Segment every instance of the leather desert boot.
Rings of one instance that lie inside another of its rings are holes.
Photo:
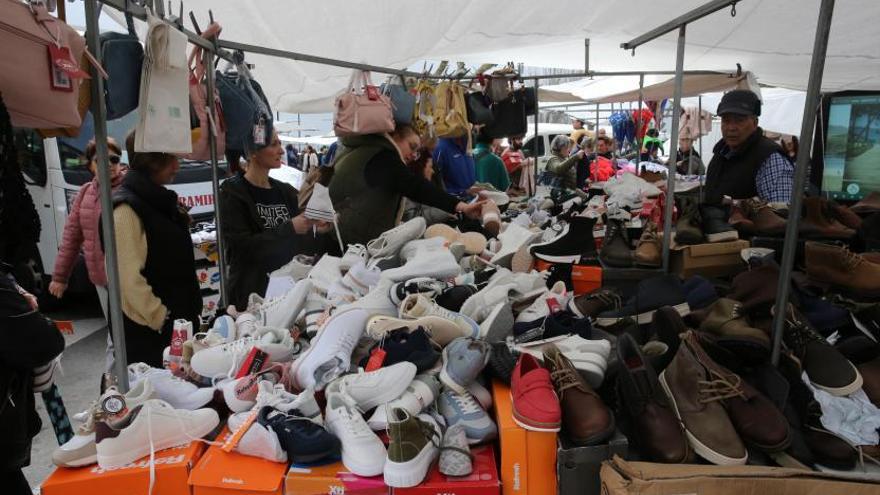
[[[755,225],[753,221],[749,219],[744,209],[740,206],[741,202],[739,201],[735,201],[730,210],[730,215],[727,222],[733,227],[744,237],[749,237],[753,235],[755,231]]]
[[[880,407],[880,356],[871,361],[859,365],[858,369],[863,378],[863,389],[868,398],[875,406]]]
[[[630,247],[630,240],[624,223],[620,220],[609,219],[606,224],[606,230],[602,247],[599,253],[599,258],[602,263],[608,266],[625,268],[632,266],[633,260],[633,253]]]
[[[836,396],[845,396],[855,392],[862,386],[863,380],[855,366],[821,336],[816,329],[812,327],[803,315],[795,309],[793,305],[789,304],[786,311],[786,327],[783,339],[787,347],[800,362],[810,381],[814,386]]]
[[[636,342],[631,336],[624,334],[618,340],[617,352],[620,365],[620,371],[617,383],[622,409],[629,417],[633,425],[635,435],[630,437],[636,442],[646,457],[653,462],[674,463],[689,463],[692,458],[690,449],[680,423],[673,412],[668,399],[660,387],[655,371],[649,365]]]
[[[623,304],[622,298],[619,292],[615,289],[610,287],[597,289],[589,293],[580,295],[569,300],[568,309],[580,317],[594,319],[599,313],[620,308]]]
[[[709,313],[700,326],[700,330],[715,336],[719,344],[725,347],[729,345],[734,348],[740,348],[751,353],[760,352],[761,356],[766,357],[770,347],[770,338],[766,333],[759,329],[752,327],[742,310],[742,304],[734,300],[722,297],[709,308]]]
[[[737,275],[732,282],[731,290],[727,297],[741,303],[743,313],[758,317],[763,316],[769,316],[770,310],[776,301],[777,283],[779,276],[779,267],[774,264],[764,264]]]
[[[675,228],[675,235],[674,239],[677,244],[686,245],[700,244],[705,241],[701,225],[702,223],[698,206],[696,200],[688,198],[682,198],[682,212],[678,219]]]
[[[582,446],[601,444],[615,432],[615,424],[613,415],[595,391],[586,383],[570,360],[566,357],[555,346],[551,345],[544,349],[544,363],[550,372],[555,391],[560,400],[562,415],[562,429],[568,437],[574,444]]]
[[[844,247],[809,241],[805,243],[805,261],[807,275],[811,281],[829,285],[833,288],[858,298],[869,298],[880,297],[880,264],[871,263]]]
[[[748,454],[721,401],[730,397],[733,392],[739,391],[738,384],[731,383],[724,377],[706,369],[699,361],[688,345],[681,345],[667,368],[659,375],[659,381],[670,400],[673,410],[683,425],[689,443],[696,453],[711,463],[719,465],[741,465],[746,463]]]
[[[810,197],[803,200],[805,214],[801,222],[805,229],[812,228],[816,231],[812,235],[819,238],[834,239],[847,239],[852,238],[855,234],[854,230],[845,226],[839,222],[832,216],[828,202],[824,198],[818,197]]]
[[[645,226],[634,253],[634,257],[636,265],[648,267],[660,267],[662,264],[661,252],[662,254],[662,246],[656,224],[649,222]]]
[[[658,340],[667,346],[667,351],[662,355],[652,359],[652,367],[658,372],[664,370],[675,355],[681,342],[680,335],[684,333],[688,330],[682,318],[676,310],[668,306],[658,309],[651,324],[651,328],[650,333],[654,334]]]
[[[697,335],[691,330],[684,335],[683,340],[699,363],[705,368],[714,381],[713,385],[706,389],[721,397],[721,403],[726,409],[731,422],[742,440],[747,443],[755,446],[766,452],[777,452],[785,450],[790,443],[789,425],[782,413],[771,401],[738,375],[715,362],[704,350]]]
[[[756,235],[771,236],[784,236],[786,225],[786,220],[779,215],[765,202],[757,198],[751,198],[740,204],[742,208],[754,225],[754,231]]]
[[[737,230],[730,225],[727,221],[729,217],[728,209],[726,207],[709,205],[702,205],[700,208],[703,232],[707,241],[711,243],[737,240],[739,237]]]
[[[829,201],[830,212],[833,218],[848,228],[855,230],[857,230],[861,227],[862,219],[854,212],[850,208],[833,201]]]
[[[850,208],[850,210],[858,214],[867,214],[880,212],[880,191],[873,191],[866,196]]]

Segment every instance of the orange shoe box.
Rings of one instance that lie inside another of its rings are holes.
[[[602,284],[602,268],[598,266],[574,264],[572,268],[572,279],[575,295],[579,295],[587,293],[600,288]],[[535,269],[538,271],[545,271],[549,269],[552,264],[536,258]]]
[[[248,494],[283,495],[283,482],[287,467],[287,463],[278,463],[256,457],[244,455],[236,452],[224,452],[220,446],[211,446],[202,457],[188,478],[192,489],[192,495],[243,495]],[[217,438],[219,443],[225,441],[229,433],[225,428]]]
[[[383,476],[369,477],[363,477],[350,473],[340,461],[332,464],[319,466],[312,466],[292,465],[287,473],[285,495],[390,495],[390,488],[384,483]]]
[[[475,448],[471,451],[473,456],[473,471],[470,475],[461,477],[452,477],[444,475],[439,471],[439,464],[435,463],[429,472],[425,481],[416,487],[392,489],[394,495],[499,495],[500,491],[500,485],[493,446],[483,446]]]
[[[57,468],[41,486],[41,495],[81,495],[85,494],[106,495],[131,495],[148,494],[150,485],[150,458],[146,457],[121,468],[105,470],[95,464],[78,468]],[[155,476],[154,494],[169,495],[190,495],[190,488],[187,480],[191,471],[205,448],[205,444],[201,442],[193,442],[188,445],[164,450],[156,452],[154,460]]]
[[[500,474],[503,495],[525,494],[538,495],[553,494],[557,493],[556,462],[557,434],[553,433],[529,431],[520,427],[513,421],[510,388],[497,380],[493,382],[493,396],[495,404],[495,413],[499,431],[501,456],[500,463]]]

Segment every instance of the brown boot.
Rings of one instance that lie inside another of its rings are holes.
[[[713,335],[722,340],[738,340],[757,345],[770,350],[770,340],[767,334],[761,330],[751,326],[746,318],[741,312],[742,304],[731,299],[720,298],[709,309],[709,313],[700,326],[700,330]]]
[[[635,264],[652,267],[660,267],[662,264],[661,252],[662,254],[662,247],[656,224],[649,222],[645,226],[634,253]]]
[[[858,214],[866,214],[880,212],[880,191],[873,191],[866,196],[860,201],[851,207],[850,210]]]
[[[848,207],[842,205],[834,201],[829,201],[830,210],[832,217],[848,228],[857,230],[861,227],[862,219]]]
[[[801,222],[802,226],[806,229],[814,230],[813,236],[830,239],[847,239],[855,236],[855,231],[847,227],[835,220],[831,213],[831,207],[826,199],[818,197],[811,197],[809,198],[804,198],[804,207],[805,215]]]
[[[742,236],[750,236],[754,234],[755,230],[755,224],[747,215],[739,201],[735,201],[731,208],[730,216],[728,220],[728,223],[739,231]]]
[[[780,216],[765,202],[757,198],[752,198],[741,203],[741,207],[748,217],[753,223],[755,233],[760,235],[771,236],[780,236],[784,235],[785,231],[786,220]]]
[[[844,247],[809,241],[805,243],[805,257],[806,271],[809,278],[816,282],[828,284],[857,296],[868,297],[880,297],[880,265],[868,262],[859,255],[851,252]]]

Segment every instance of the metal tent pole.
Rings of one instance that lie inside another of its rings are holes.
[[[210,155],[212,175],[212,187],[213,193],[217,249],[219,257],[220,283],[220,307],[225,307],[228,303],[227,278],[227,263],[224,246],[224,240],[220,206],[219,201],[219,170],[216,146],[216,131],[217,119],[215,113],[214,97],[215,85],[214,55],[209,51],[204,51],[202,55],[205,59],[206,73],[206,84],[208,97],[207,110],[211,124],[209,135]]]
[[[670,149],[670,160],[667,173],[667,189],[664,216],[664,235],[662,245],[662,265],[664,272],[669,272],[669,265],[672,215],[674,202],[675,176],[675,158],[677,154],[680,117],[680,110],[683,80],[683,72],[686,30],[686,24],[679,27],[676,66],[676,72],[672,121]]]
[[[702,161],[702,151],[703,153],[702,144],[702,97],[700,94],[698,97],[698,130],[699,134],[698,138],[699,142],[698,147],[698,152]],[[689,165],[689,174],[692,174],[693,172]],[[693,144],[691,141],[691,148]]]
[[[644,74],[639,74],[639,98],[637,110],[637,124],[635,136],[636,139],[637,151],[640,160],[640,156],[642,147],[642,139],[638,137],[638,133],[642,127],[642,114],[644,81]]]
[[[779,278],[777,284],[777,296],[773,324],[773,344],[771,361],[774,366],[778,365],[785,322],[786,309],[789,298],[790,280],[798,243],[798,231],[803,194],[810,160],[809,153],[812,146],[813,130],[816,118],[817,108],[820,103],[820,91],[835,0],[821,0],[807,88],[793,188],[791,194],[790,215],[787,223]]]
[[[700,19],[726,7],[733,6],[732,15],[735,15],[735,5],[739,0],[713,0],[686,13],[626,43],[620,44],[621,48],[628,50],[633,50],[639,46],[682,27],[690,23]]]
[[[96,148],[97,172],[99,179],[101,210],[101,223],[108,284],[108,310],[115,354],[114,368],[120,392],[125,393],[129,388],[127,369],[125,335],[123,317],[121,307],[119,270],[113,213],[112,193],[108,154],[106,118],[106,110],[104,98],[104,82],[95,67],[91,67],[91,110],[94,126]],[[89,49],[101,61],[101,55],[99,48],[99,13],[97,0],[85,0],[86,32]]]
[[[586,37],[585,42],[584,69],[585,73],[589,73],[590,72],[589,67],[590,45],[590,39]]]
[[[595,128],[594,133],[595,137],[598,137],[599,129],[599,108],[600,106],[597,102],[595,110]]]
[[[540,176],[539,165],[539,139],[543,139],[538,132],[539,118],[540,114],[539,103],[539,80],[535,78],[534,83],[536,106],[536,112],[534,118],[534,137],[533,142],[534,156],[533,161],[534,159],[535,190],[538,184],[538,179]]]

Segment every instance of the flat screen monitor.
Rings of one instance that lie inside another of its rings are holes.
[[[840,96],[832,96],[829,101],[822,181],[822,191],[830,198],[842,200],[858,200],[873,191],[880,191],[880,93]]]

